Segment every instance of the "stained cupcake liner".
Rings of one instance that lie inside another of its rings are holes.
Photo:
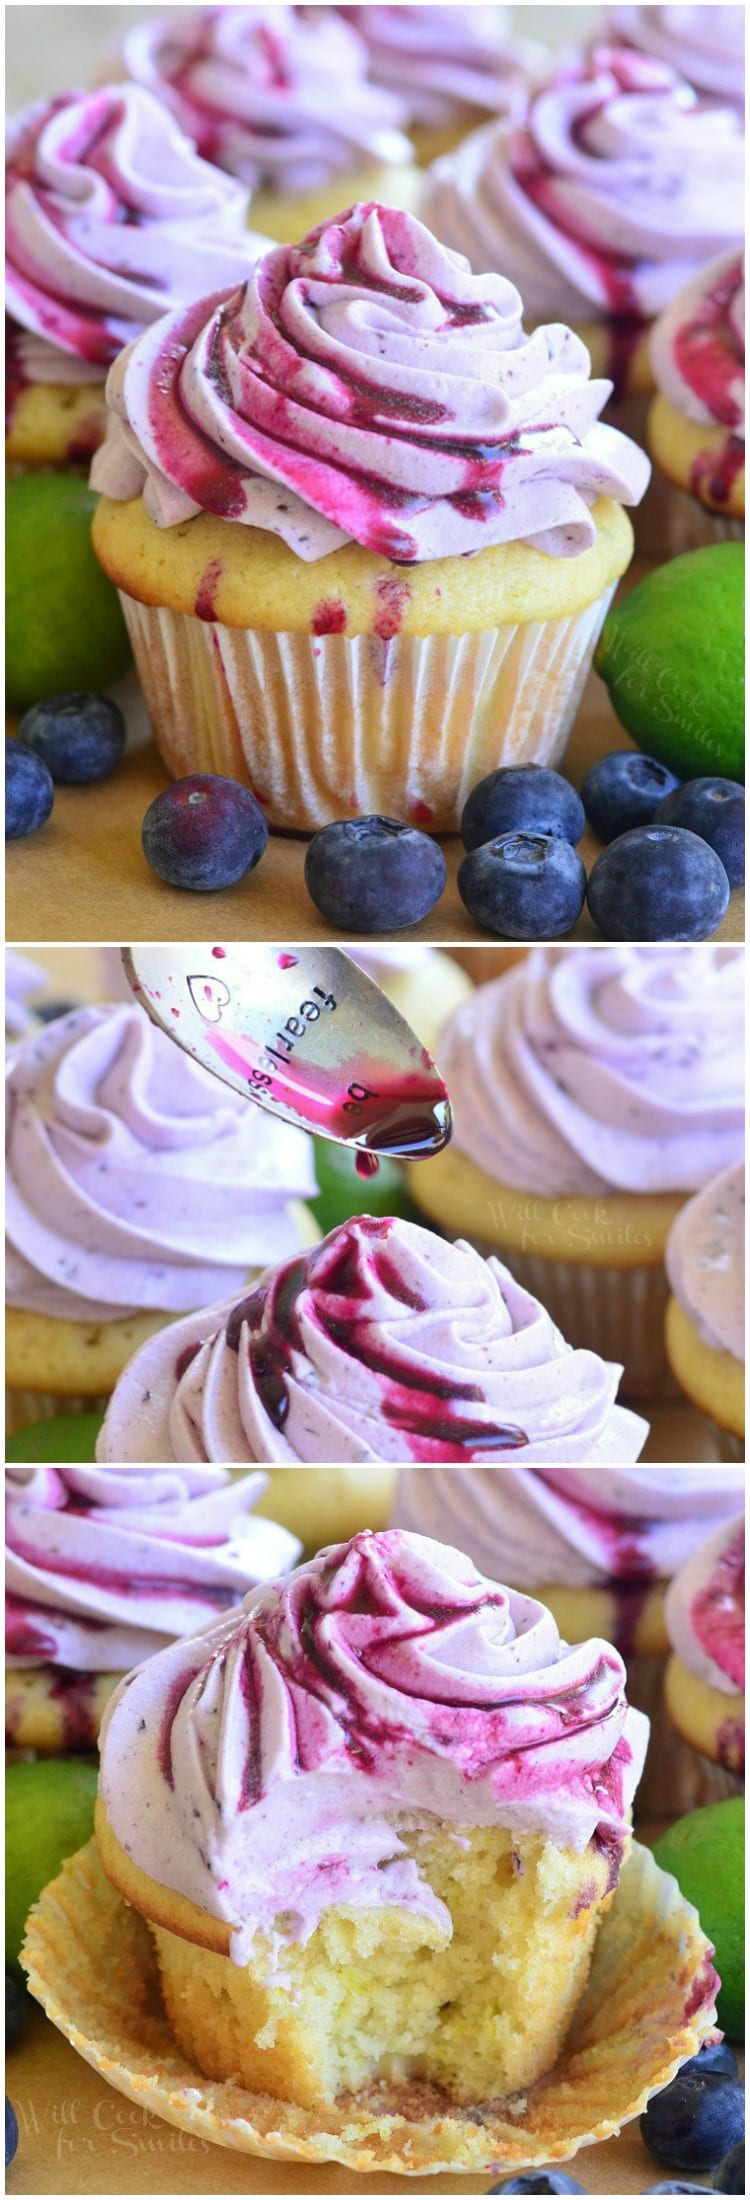
[[[39,1422],[63,1414],[71,1414],[105,1412],[111,1394],[80,1394],[45,1392],[6,1386],[5,1399],[5,1432],[7,1437]]]
[[[234,628],[120,596],[156,740],[167,768],[176,778],[195,772],[220,772],[250,784],[272,827],[310,832],[342,816],[379,813],[415,820],[437,833],[457,830],[465,798],[476,781],[501,764],[558,764],[564,751],[613,588],[609,588],[570,618],[507,625],[460,635],[320,635]]]
[[[302,2109],[232,2083],[209,2081],[176,2047],[161,2006],[155,1947],[147,1927],[105,1878],[94,1840],[67,1862],[30,1914],[22,1957],[32,1992],[78,2052],[122,2094],[188,2132],[245,2154],[313,2163],[336,2161],[355,2170],[416,2176],[444,2171],[480,2172],[532,2168],[567,2159],[589,2144],[609,2137],[644,2109],[651,2095],[665,2086],[714,2029],[716,1976],[697,1913],[646,1850],[634,1844],[596,1943],[589,1983],[555,2068],[525,2096],[506,2102],[482,2102],[458,2109],[437,2089],[421,2083],[383,2084],[319,2110]]]
[[[681,1394],[667,1361],[663,1333],[668,1287],[663,1264],[618,1269],[563,1259],[556,1260],[481,1241],[472,1232],[472,1244],[486,1257],[502,1258],[518,1282],[541,1302],[569,1344],[593,1351],[606,1361],[622,1364],[621,1397],[639,1400],[675,1398]]]

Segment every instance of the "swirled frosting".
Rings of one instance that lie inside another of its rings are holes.
[[[743,1494],[743,1468],[727,1466],[661,1469],[652,1467],[592,1469],[585,1467],[570,1470],[537,1468],[404,1469],[398,1478],[395,1524],[459,1547],[494,1573],[503,1570],[526,1589],[560,1585],[578,1589],[670,1579],[700,1545],[713,1526],[730,1520]]]
[[[501,978],[477,989],[448,1020],[436,1050],[451,1095],[455,1145],[499,1182],[543,1197],[594,1196],[615,1190],[641,1193],[691,1191],[743,1155],[743,950],[701,943],[686,956],[681,946],[631,945],[568,949],[539,949]]]
[[[723,425],[744,439],[745,417],[744,261],[741,254],[732,252],[709,262],[679,294],[655,326],[649,344],[656,383],[676,411],[699,425]]]
[[[121,56],[125,74],[153,91],[172,111],[206,158],[240,179],[251,192],[265,187],[287,194],[310,193],[341,175],[343,191],[348,173],[365,162],[398,163],[411,160],[411,147],[401,128],[404,112],[403,101],[370,80],[365,42],[333,9],[301,9],[280,5],[173,9],[157,20],[137,23],[122,41]]]
[[[405,102],[409,124],[433,129],[465,120],[467,126],[489,114],[505,111],[522,92],[528,67],[538,62],[539,50],[511,35],[508,8],[491,5],[375,5],[343,7],[340,11],[359,29],[367,44],[372,79],[396,94]]]
[[[136,1353],[117,1385],[99,1442],[101,1459],[340,1462],[523,1456],[547,1459],[638,1457],[647,1430],[642,1420],[614,1403],[621,1369],[567,1345],[542,1307],[496,1260],[484,1261],[467,1243],[449,1244],[417,1226],[399,1220],[359,1217],[334,1230],[312,1253],[283,1264],[243,1301],[210,1308],[154,1338]]]
[[[125,1672],[178,1637],[195,1633],[233,1605],[251,1585],[274,1579],[292,1566],[301,1551],[298,1540],[271,1520],[246,1517],[267,1484],[262,1474],[231,1480],[224,1469],[206,1467],[143,1473],[97,1468],[7,1469],[5,1537],[6,1599],[6,1659],[10,1668],[52,1664],[84,1672]]]
[[[120,427],[95,460],[92,483],[116,499],[142,495],[157,525],[172,526],[204,510],[277,533],[302,558],[313,561],[349,539],[404,564],[521,538],[552,555],[576,555],[596,537],[590,507],[602,492],[636,504],[648,483],[649,461],[630,440],[597,420],[610,385],[589,379],[590,355],[570,330],[555,326],[524,335],[520,296],[502,275],[475,276],[413,217],[394,209],[365,204],[311,233],[299,247],[279,246],[254,269],[243,291],[199,303],[162,322],[122,356],[110,373],[106,394]]]
[[[745,1207],[744,1166],[740,1163],[714,1178],[687,1202],[674,1221],[667,1243],[665,1259],[671,1290],[706,1344],[716,1351],[727,1351],[743,1362],[745,1355],[744,1288]]]
[[[15,346],[25,378],[36,381],[100,381],[124,344],[170,309],[207,291],[242,280],[268,242],[245,229],[246,192],[203,160],[159,101],[140,87],[123,83],[88,93],[68,92],[24,110],[9,124],[6,173],[6,307],[17,330]]]
[[[521,288],[527,318],[581,321],[613,316],[639,321],[660,313],[706,260],[730,248],[741,249],[743,229],[743,136],[735,111],[708,107],[665,65],[624,49],[600,46],[589,56],[568,61],[532,95],[523,121],[489,125],[428,170],[420,213],[445,244],[466,255],[476,272],[497,267]]]
[[[598,1639],[569,1650],[546,1608],[482,1577],[463,1554],[409,1534],[364,1532],[321,1553],[282,1582],[255,1593],[211,1632],[165,1651],[120,1687],[104,1715],[100,1791],[113,1834],[141,1869],[232,1926],[232,1959],[245,1963],[258,1930],[304,1941],[331,1905],[408,1905],[450,1931],[450,1920],[399,1839],[399,1820],[421,1814],[459,1828],[507,1824],[515,1833],[537,1832],[579,1852],[596,1839],[617,1857],[627,1836],[627,1816],[643,1762],[649,1722],[626,1706],[623,1661]]]
[[[609,25],[613,38],[661,60],[679,72],[697,92],[720,102],[742,107],[744,103],[744,7],[738,4],[644,5],[615,5],[609,9]]]
[[[5,949],[5,1031],[6,1041],[13,1042],[23,1037],[29,1030],[34,1028],[34,1018],[28,1003],[31,996],[43,989],[47,983],[47,972],[30,958],[10,948]]]
[[[7,1083],[6,1178],[7,1299],[10,1306],[74,1320],[109,1320],[141,1308],[176,1313],[207,1303],[219,1290],[242,1290],[250,1272],[297,1247],[300,1235],[289,1200],[311,1196],[315,1189],[311,1140],[292,1126],[283,1125],[224,1088],[158,1031],[137,1005],[78,1009],[29,1037],[14,1053]]]
[[[667,1626],[672,1648],[690,1673],[700,1681],[728,1695],[743,1691],[745,1670],[745,1557],[744,1520],[741,1514],[720,1528],[691,1556],[670,1587],[665,1608]]]

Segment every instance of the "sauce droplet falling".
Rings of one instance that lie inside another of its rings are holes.
[[[380,1165],[377,1154],[360,1149],[355,1153],[355,1168],[358,1175],[363,1178],[369,1178],[378,1172]]]
[[[298,963],[298,958],[288,953],[280,953],[277,959],[279,968],[284,970],[297,967]]]

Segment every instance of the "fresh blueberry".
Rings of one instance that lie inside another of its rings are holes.
[[[711,2170],[744,2138],[744,2090],[737,2080],[722,2073],[701,2072],[694,2058],[664,2090],[654,2096],[640,2120],[640,2130],[645,2143],[656,2160],[668,2169],[689,2172]]]
[[[738,2069],[736,2054],[726,2039],[704,2044],[697,2053],[682,2066],[682,2074],[688,2071],[702,2075],[709,2071],[713,2076],[720,2073],[737,2079]]]
[[[28,2008],[28,1999],[24,1986],[6,1971],[5,1978],[5,2034],[6,2048],[15,2044],[25,2025]]]
[[[743,884],[745,872],[745,791],[738,782],[718,777],[700,777],[680,785],[660,803],[655,813],[655,820],[686,828],[707,842],[721,859],[732,887]]]
[[[650,823],[662,800],[679,787],[679,780],[660,761],[633,750],[612,752],[597,760],[585,774],[581,787],[581,797],[587,818],[594,832],[605,844],[638,826]]]
[[[659,2183],[647,2189],[647,2195],[666,2194],[710,2194],[714,2188],[710,2188],[676,2180]]]
[[[115,702],[102,694],[71,692],[40,701],[24,714],[18,728],[18,739],[42,758],[57,784],[83,784],[104,778],[115,769],[122,757],[126,735],[123,713]]]
[[[533,2194],[547,2195],[566,2194],[583,2194],[587,2189],[563,2173],[548,2170],[520,2174],[514,2178],[492,2185],[488,2189],[488,2194]]]
[[[746,2193],[744,2140],[734,2145],[718,2166],[714,2180],[714,2191],[730,2194],[742,2194]]]
[[[510,833],[528,832],[561,838],[575,846],[580,839],[585,825],[584,807],[579,796],[569,782],[555,771],[533,764],[528,766],[499,768],[482,779],[473,789],[464,806],[461,819],[461,835],[467,851]]]
[[[605,939],[639,941],[701,940],[715,933],[728,907],[730,886],[721,858],[697,835],[680,827],[658,824],[636,828],[613,841],[598,858],[589,877],[587,895],[591,916]]]
[[[568,841],[546,834],[507,834],[475,849],[462,860],[456,881],[462,900],[476,922],[489,931],[516,940],[551,939],[570,932],[582,911],[586,889],[586,873],[580,858]]]
[[[310,841],[305,858],[305,880],[312,902],[329,923],[344,931],[367,934],[389,933],[417,923],[437,904],[446,884],[446,863],[438,843],[420,830],[394,819],[376,815],[328,824]]]
[[[45,823],[51,812],[54,800],[54,787],[51,775],[42,758],[16,740],[6,736],[5,755],[5,840],[27,835],[35,831]]]
[[[5,2101],[5,2166],[8,2167],[14,2158],[18,2147],[19,2139],[18,2123],[15,2111],[6,2094]]]
[[[250,790],[222,775],[194,775],[175,782],[155,798],[145,815],[142,828],[142,849],[151,868],[170,885],[198,891],[215,891],[231,886],[253,869],[265,851],[269,828],[260,806]]]

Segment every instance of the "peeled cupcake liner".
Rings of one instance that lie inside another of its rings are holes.
[[[168,769],[176,778],[195,772],[221,772],[250,784],[272,828],[311,832],[342,816],[382,813],[417,820],[434,833],[455,831],[471,786],[499,764],[557,764],[562,758],[614,586],[569,618],[514,624],[461,634],[345,636],[239,629],[141,602],[119,591],[157,745]]]
[[[458,2110],[438,2090],[419,2082],[377,2085],[321,2111],[306,2110],[227,2082],[210,2081],[177,2050],[161,2006],[155,1948],[146,1925],[106,1880],[94,1839],[66,1863],[30,1914],[22,1957],[32,1992],[77,2051],[119,2092],[181,2129],[239,2152],[287,2161],[338,2162],[355,2170],[416,2176],[444,2171],[478,2172],[531,2168],[567,2159],[583,2147],[609,2137],[638,2114],[714,2030],[716,1975],[696,1911],[646,1849],[634,1844],[598,1937],[588,1986],[555,2069],[530,2092],[507,2103],[480,2103]]]
[[[682,1395],[667,1361],[663,1337],[665,1307],[669,1290],[662,1262],[643,1266],[611,1267],[581,1261],[547,1258],[481,1239],[471,1231],[471,1242],[485,1258],[495,1257],[505,1261],[515,1279],[541,1303],[570,1345],[597,1353],[603,1360],[624,1366],[620,1387],[620,1399],[665,1401]]]

